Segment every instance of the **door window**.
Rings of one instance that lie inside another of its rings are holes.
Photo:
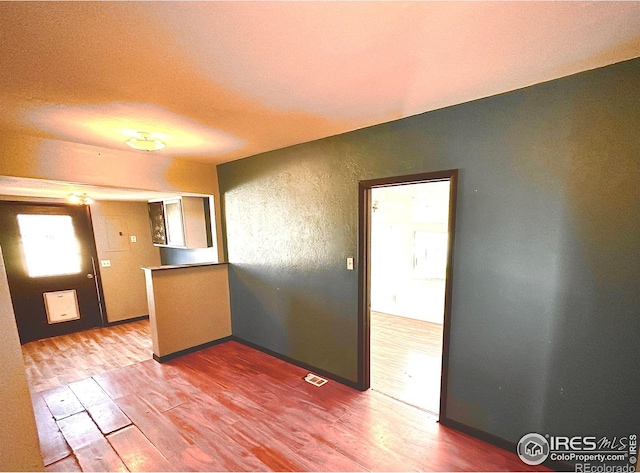
[[[76,237],[72,217],[68,215],[52,215],[18,214],[17,216],[21,239],[28,275],[33,278],[39,277],[75,274],[82,272],[80,245]]]

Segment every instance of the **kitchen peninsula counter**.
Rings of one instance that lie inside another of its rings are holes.
[[[142,268],[145,274],[150,323],[153,346],[153,358],[161,362],[203,348],[225,340],[231,336],[231,322],[227,263],[194,263],[179,265],[167,265]]]

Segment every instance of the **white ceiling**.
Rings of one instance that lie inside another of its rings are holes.
[[[219,163],[388,121],[484,97],[640,56],[640,2],[419,2],[220,2],[0,2],[0,132],[16,133],[124,150],[127,138],[138,130],[151,132],[168,144],[156,153],[211,163]]]

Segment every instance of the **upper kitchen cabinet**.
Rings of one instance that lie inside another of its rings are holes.
[[[158,246],[193,249],[213,247],[212,233],[211,204],[209,197],[199,197],[183,196],[176,198],[172,198],[159,201],[153,201],[148,203],[152,238],[153,243]]]

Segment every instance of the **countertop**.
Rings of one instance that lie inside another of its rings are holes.
[[[225,262],[204,262],[202,263],[194,263],[174,265],[165,265],[149,267],[142,267],[143,270],[148,271],[152,271],[173,269],[177,269],[194,267],[224,265],[229,263]]]

